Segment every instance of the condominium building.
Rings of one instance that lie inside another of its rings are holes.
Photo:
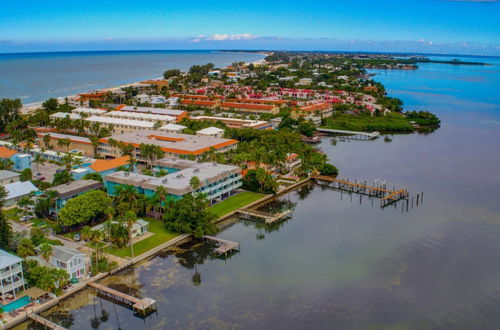
[[[159,122],[163,125],[170,123],[175,123],[177,120],[177,118],[173,116],[161,114],[145,113],[134,112],[124,111],[113,111],[106,113],[106,117],[126,119],[144,121],[155,123]]]
[[[219,200],[228,197],[238,189],[242,184],[241,179],[242,177],[240,168],[236,166],[213,163],[203,163],[175,158],[164,158],[155,162],[154,167],[157,172],[162,170],[168,172],[165,176],[157,177],[140,174],[121,171],[104,176],[104,183],[109,195],[115,195],[118,186],[129,185],[135,187],[138,192],[147,196],[152,196],[158,187],[162,186],[166,189],[168,199],[176,200],[189,193],[193,192],[190,182],[193,177],[197,177],[200,182],[200,186],[195,192],[205,193],[211,202]]]
[[[142,107],[130,106],[121,105],[115,108],[115,109],[119,111],[124,111],[138,113],[146,113],[162,115],[166,115],[170,116],[175,117],[177,122],[181,121],[182,119],[187,117],[188,113],[183,110],[170,109],[164,108],[146,107]]]
[[[113,140],[135,146],[135,150],[134,155],[136,159],[144,161],[141,157],[140,144],[147,144],[159,146],[164,153],[165,157],[193,156],[197,157],[213,149],[217,152],[225,152],[236,147],[238,140],[220,138],[207,136],[200,136],[185,134],[171,133],[147,130],[149,131],[140,131],[115,135],[108,138],[103,138],[99,140],[100,144],[98,148],[100,155],[112,158],[121,152],[110,144],[109,140]]]
[[[273,126],[270,122],[258,120],[241,119],[221,117],[209,116],[199,116],[195,117],[191,117],[192,120],[203,121],[212,121],[214,122],[219,121],[223,123],[230,128],[243,128],[266,129],[272,129]]]
[[[105,127],[109,129],[114,134],[119,134],[133,132],[143,130],[149,130],[154,129],[155,123],[147,121],[127,119],[109,117],[99,116],[92,116],[85,119],[90,122],[99,123],[101,127]]]

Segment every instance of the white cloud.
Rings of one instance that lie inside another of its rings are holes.
[[[259,38],[260,37],[247,33],[243,33],[245,34],[215,34],[211,36],[200,35],[195,40],[194,38],[193,42],[199,42],[203,40],[212,41],[217,41],[238,40],[251,40]]]

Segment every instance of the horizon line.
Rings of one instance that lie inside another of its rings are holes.
[[[373,54],[396,55],[421,55],[444,56],[459,56],[482,57],[500,58],[500,55],[485,55],[452,53],[406,52],[360,51],[334,50],[282,50],[260,49],[125,49],[115,50],[98,49],[94,50],[65,50],[49,51],[15,52],[1,52],[0,56],[7,55],[19,55],[42,54],[80,53],[101,53],[124,52],[157,52],[180,51],[199,52],[210,51],[233,52],[245,52],[249,53],[268,52],[278,52],[317,53],[360,54]]]

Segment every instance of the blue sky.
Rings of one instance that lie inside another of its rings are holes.
[[[68,50],[143,49],[277,49],[348,50],[458,53],[500,55],[500,1],[490,0],[425,0],[403,1],[388,0],[264,1],[224,1],[212,0],[171,1],[166,0],[124,1],[89,0],[83,1],[36,1],[0,0],[0,52]]]

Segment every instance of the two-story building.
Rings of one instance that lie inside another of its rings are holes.
[[[113,173],[104,177],[104,183],[109,195],[115,196],[118,186],[129,185],[135,187],[139,193],[149,196],[153,196],[157,188],[161,186],[165,188],[167,192],[167,199],[176,200],[181,198],[185,195],[193,192],[206,194],[208,199],[213,202],[229,197],[237,189],[241,187],[242,183],[241,181],[242,177],[240,168],[236,166],[213,163],[199,163],[195,161],[186,160],[175,158],[165,158],[159,160],[154,163],[154,169],[157,173],[161,171],[167,172],[168,174],[158,177],[135,173],[131,173],[122,171]],[[199,187],[194,191],[190,184],[193,177],[197,177],[200,183]]]
[[[48,191],[52,191],[57,192],[58,196],[55,202],[55,209],[51,211],[58,212],[65,205],[68,200],[84,193],[91,190],[95,190],[103,187],[102,183],[94,180],[76,180],[67,183],[50,188]]]
[[[22,259],[7,252],[0,249],[0,293],[2,298],[8,297],[8,295],[12,295],[13,299],[15,299],[18,292],[25,289],[25,282],[23,272],[22,263]]]
[[[70,276],[70,278],[79,278],[83,277],[86,273],[86,255],[83,253],[76,250],[65,247],[64,246],[54,245],[52,248],[52,254],[49,259],[49,263],[55,268],[64,269]]]

